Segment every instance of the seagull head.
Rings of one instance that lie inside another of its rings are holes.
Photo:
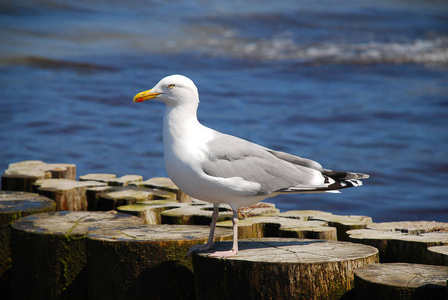
[[[172,106],[183,104],[195,103],[195,104],[199,103],[198,89],[195,85],[192,80],[182,75],[172,75],[164,78],[157,83],[152,89],[145,91],[141,92],[134,96],[133,102],[142,102],[151,99],[155,99],[160,100],[166,103],[167,105]]]

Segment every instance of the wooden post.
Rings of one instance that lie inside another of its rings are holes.
[[[86,252],[85,237],[89,231],[98,228],[103,228],[125,226],[135,226],[143,223],[139,218],[125,214],[117,214],[97,212],[55,212],[28,216],[12,223],[12,241],[11,245],[13,264],[12,281],[13,299],[87,299]]]
[[[118,206],[129,205],[137,203],[142,202],[153,200],[165,200],[172,199],[173,194],[162,190],[157,190],[144,188],[133,186],[127,186],[123,187],[114,187],[97,195],[98,201],[97,210],[107,211],[112,210],[116,210]]]
[[[127,213],[136,216],[140,218],[144,221],[144,224],[154,225],[158,225],[163,224],[161,215],[163,211],[172,209],[180,207],[181,205],[185,205],[185,203],[180,203],[175,200],[151,200],[137,203],[132,205],[126,205],[117,207],[117,212]]]
[[[378,262],[378,250],[372,247],[354,243],[320,240],[266,238],[267,239],[240,240],[238,255],[224,259],[209,257],[207,253],[193,254],[193,264],[195,273],[196,299],[339,299],[353,288],[354,270],[358,267],[368,264]],[[228,250],[232,247],[231,242],[218,242],[214,250]]]
[[[103,229],[91,231],[88,235],[87,249],[88,254],[89,300],[100,299],[130,300],[137,299],[194,299],[194,282],[191,258],[184,258],[188,250],[193,245],[206,242],[209,232],[209,226],[163,225],[145,225],[129,228]],[[221,228],[216,230],[216,240],[231,239],[233,231]]]
[[[68,179],[49,179],[45,180],[39,180],[34,183],[33,188],[34,192],[48,197],[56,201],[58,211],[87,211],[87,206],[86,189],[90,187],[105,186],[105,183],[94,181],[85,181],[81,182]]]
[[[176,224],[199,225],[208,225],[211,223],[213,208],[212,204],[201,200],[193,199],[192,202],[186,203],[179,206],[162,212],[162,223],[167,224]],[[238,209],[238,213],[242,218],[265,215],[275,215],[279,213],[279,210],[275,208],[275,204],[261,202],[256,204]],[[218,222],[229,220],[232,218],[232,211],[229,205],[225,204],[222,204],[219,209]]]
[[[177,207],[168,210],[164,210],[161,214],[161,219],[163,224],[192,225],[209,225],[211,222],[213,209],[213,205],[207,202],[202,201],[194,199],[192,202],[184,203]],[[218,221],[221,221],[231,219],[232,213],[230,207],[223,205],[220,208],[220,212],[218,216]]]
[[[347,216],[343,215],[335,215],[331,213],[319,211],[309,210],[305,210],[301,211],[288,211],[279,215],[283,217],[295,218],[307,221],[323,221],[327,223],[331,227],[335,227],[337,231],[337,239],[340,241],[349,241],[349,237],[346,231],[357,229],[365,229],[368,225],[372,224],[372,220],[370,217],[364,216],[351,215]]]
[[[444,245],[446,246],[438,246],[428,247],[428,263],[430,264],[437,265],[448,266],[448,245]]]
[[[1,185],[1,190],[33,192],[33,184],[38,180],[54,178],[62,178],[76,180],[76,165],[72,164],[48,164],[41,161],[23,161],[21,162],[13,163],[8,166],[8,168],[2,176]]]
[[[364,266],[355,270],[355,289],[356,299],[371,300],[383,299],[418,300],[445,300],[447,295],[445,289],[447,277],[447,268],[440,266],[400,263],[392,263],[388,264],[373,264]]]
[[[428,247],[437,246],[448,245],[448,223],[428,222],[422,221],[420,222],[402,222],[376,223],[369,225],[367,229],[352,230],[347,232],[351,241],[373,246],[379,249],[381,262],[402,262],[424,264],[432,264]]]
[[[164,177],[156,177],[145,181],[139,182],[134,182],[130,185],[134,185],[142,187],[155,189],[159,189],[174,193],[176,194],[176,199],[180,202],[189,202],[193,199],[187,195],[180,190],[171,180],[171,179]]]
[[[19,219],[22,217],[34,214],[55,211],[56,207],[56,203],[49,198],[30,193],[22,192],[0,191],[0,289],[3,299],[6,299],[10,297],[11,289],[11,271],[12,261],[10,245],[11,234],[10,223]]]
[[[119,178],[114,174],[103,174],[99,173],[101,174],[87,174],[79,177],[80,182],[81,181],[98,181],[106,183],[109,186],[127,186],[132,182],[138,182],[143,180],[143,177],[139,175],[125,175]]]
[[[328,227],[326,223],[321,221],[305,221],[297,219],[274,216],[256,216],[240,219],[238,225],[238,237],[242,239],[247,238],[278,237],[301,238],[306,238],[332,240],[337,240],[336,232],[336,228],[332,227]],[[227,221],[217,222],[218,227],[232,228],[232,221]]]
[[[213,209],[213,205],[207,202],[195,199],[190,202],[182,203],[171,200],[142,201],[134,205],[126,205],[118,207],[117,210],[139,216],[144,219],[146,224],[166,224],[189,225],[210,225]],[[259,202],[260,203],[238,209],[238,214],[244,217],[249,217],[263,215],[279,214],[279,210],[275,208],[275,204]],[[232,216],[231,208],[227,205],[221,205],[218,221],[230,220]]]
[[[89,211],[98,211],[98,204],[99,200],[98,195],[104,192],[110,191],[114,188],[110,186],[100,186],[98,187],[90,187],[86,189],[87,209]]]

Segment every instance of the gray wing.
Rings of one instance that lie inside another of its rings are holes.
[[[216,137],[207,144],[209,152],[208,159],[204,161],[202,167],[205,173],[211,176],[225,178],[240,177],[248,181],[259,183],[261,186],[259,194],[299,192],[313,192],[320,191],[335,190],[350,186],[356,186],[359,182],[352,185],[346,183],[343,174],[349,174],[346,172],[337,172],[323,169],[321,165],[314,161],[285,153],[272,150],[233,136],[218,133]],[[325,175],[332,172],[341,178],[337,180],[333,180],[330,175]]]

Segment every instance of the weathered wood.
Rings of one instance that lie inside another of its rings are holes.
[[[164,210],[161,214],[161,219],[163,224],[191,225],[209,225],[211,222],[213,209],[213,205],[207,202],[202,201],[194,199],[189,203],[185,203],[177,207],[168,210]],[[221,221],[231,219],[232,215],[230,206],[222,205],[219,210],[218,221]]]
[[[109,186],[127,186],[132,182],[136,182],[143,181],[143,177],[139,175],[125,175],[119,178],[114,174],[107,174],[101,173],[99,174],[87,174],[79,177],[80,182],[81,181],[97,181],[106,183]]]
[[[134,205],[121,206],[117,208],[119,211],[139,216],[144,219],[146,224],[166,224],[189,225],[210,225],[213,209],[213,205],[207,202],[195,199],[190,202],[184,203],[169,201],[165,202],[163,201],[143,201]],[[241,208],[237,210],[241,217],[248,217],[252,216],[278,214],[279,210],[275,208],[274,204],[262,202],[254,205]],[[230,220],[232,216],[232,212],[230,206],[223,204],[220,208],[219,221]]]
[[[303,238],[333,240],[337,240],[336,231],[335,227],[328,227],[326,223],[321,221],[305,221],[297,219],[274,216],[255,216],[238,220],[238,237],[242,239],[249,238],[276,237]],[[233,228],[232,221],[228,220],[226,221],[218,222],[217,227]]]
[[[55,212],[28,216],[12,223],[12,241],[11,245],[13,262],[12,274],[13,282],[13,299],[87,299],[86,249],[85,238],[89,231],[98,228],[104,228],[124,226],[136,226],[142,224],[141,219],[125,214],[117,214],[98,212]]]
[[[191,258],[185,258],[189,248],[196,244],[206,242],[209,232],[209,226],[163,225],[144,225],[127,228],[122,228],[102,230],[94,230],[88,234],[87,248],[88,254],[89,299],[121,299],[125,300],[138,299],[194,299],[194,282]],[[232,239],[232,231],[220,228],[216,232],[216,240]]]
[[[303,210],[301,211],[288,211],[279,215],[283,217],[295,218],[307,221],[313,220],[316,221],[323,221],[327,223],[329,227],[335,227],[337,231],[337,236],[338,240],[343,241],[348,241],[349,237],[346,231],[357,229],[365,229],[368,225],[372,224],[372,217],[353,215],[335,215],[331,213],[319,211],[311,210]]]
[[[109,191],[113,189],[113,187],[109,186],[101,186],[97,187],[90,187],[86,189],[87,209],[89,211],[98,211],[98,204],[99,200],[98,195],[101,193]]]
[[[33,185],[33,191],[39,194],[50,198],[56,201],[58,211],[83,211],[87,210],[87,206],[86,189],[88,188],[100,186],[105,186],[105,183],[94,181],[85,181],[81,182],[68,179],[49,179],[45,180],[38,180]]]
[[[439,232],[448,232],[448,223],[431,221],[402,221],[400,222],[393,222],[373,223],[367,226],[368,229],[380,230],[385,231],[391,231],[396,232],[396,231],[409,234],[416,235],[424,233]]]
[[[97,202],[96,205],[96,210],[101,211],[105,211],[116,210],[120,206],[127,205],[154,200],[163,200],[174,199],[172,193],[168,192],[162,190],[154,189],[143,188],[135,186],[114,186],[106,189],[96,194],[95,197]]]
[[[350,241],[373,246],[379,249],[381,262],[387,263],[394,262],[399,262],[425,264],[432,264],[429,252],[427,247],[448,245],[448,223],[426,222],[391,222],[389,223],[375,223],[368,226],[368,229],[361,229],[348,231]]]
[[[429,265],[398,263],[391,263],[389,264],[372,264],[361,267],[355,270],[355,287],[356,299],[370,300],[385,299],[396,300],[394,299],[405,300],[409,299],[416,300],[446,300],[446,295],[445,288],[447,277],[447,271],[446,267]]]
[[[117,207],[117,212],[127,213],[136,216],[140,218],[144,221],[144,224],[155,225],[162,224],[162,220],[161,213],[166,210],[174,209],[186,204],[187,203],[181,203],[174,200],[154,200],[150,201],[145,201],[141,202],[131,205],[126,205]]]
[[[193,199],[186,194],[181,191],[171,180],[171,179],[164,177],[156,177],[145,181],[139,182],[134,182],[129,185],[134,185],[142,187],[155,189],[159,189],[174,193],[176,195],[176,199],[180,202],[189,202]]]
[[[448,266],[448,245],[444,246],[438,246],[428,247],[428,261],[430,264],[437,265]]]
[[[207,253],[198,253],[193,255],[193,261],[197,299],[338,299],[353,288],[353,273],[356,268],[368,264],[378,262],[378,250],[369,246],[345,242],[316,240],[268,238],[270,239],[256,239],[239,241],[239,255],[223,259],[209,257]],[[214,250],[228,250],[232,247],[231,242],[218,242]]]
[[[167,224],[205,225],[209,225],[211,223],[213,210],[213,204],[201,200],[193,199],[191,203],[187,203],[176,208],[162,211],[162,223]],[[261,202],[253,205],[239,208],[237,212],[242,217],[248,217],[264,215],[274,215],[279,213],[279,210],[275,208],[275,204]],[[233,214],[230,206],[226,204],[221,204],[219,209],[218,222],[229,220],[231,220]]]
[[[23,161],[21,162],[13,163],[8,166],[8,168],[2,176],[1,185],[1,190],[33,192],[33,184],[38,180],[56,178],[70,179],[75,180],[76,178],[76,165],[72,164],[48,164],[41,161]]]
[[[0,291],[2,291],[2,297],[8,298],[10,294],[12,257],[11,256],[10,242],[11,236],[10,223],[19,219],[22,217],[38,213],[55,211],[56,207],[56,202],[46,197],[35,194],[24,192],[0,191]]]
[[[245,218],[257,216],[275,216],[279,214],[280,210],[276,208],[274,204],[267,202],[260,202],[253,205],[242,207],[237,210],[238,214],[240,218]],[[230,206],[226,205],[223,206],[227,206],[230,211]]]

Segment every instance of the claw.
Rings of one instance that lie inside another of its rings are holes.
[[[214,244],[212,243],[210,244],[206,243],[208,244],[195,245],[191,247],[185,257],[186,258],[187,258],[194,252],[200,251],[199,252],[208,250],[212,248]]]

